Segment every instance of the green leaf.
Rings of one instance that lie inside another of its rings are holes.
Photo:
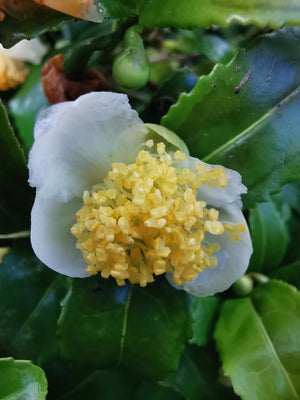
[[[41,263],[32,252],[29,240],[18,240],[10,249],[9,253],[4,258],[0,270],[0,311],[1,319],[0,342],[0,354],[5,356],[12,355],[19,358],[29,358],[42,365],[52,357],[56,356],[58,349],[56,333],[57,329],[57,321],[60,311],[60,302],[66,292],[66,278],[59,276]]]
[[[136,381],[131,375],[124,371],[119,370],[108,369],[104,370],[95,371],[86,378],[79,384],[74,387],[70,392],[62,396],[61,400],[83,400],[81,399],[90,400],[98,399],[105,400],[113,400],[117,399],[128,400],[132,400],[132,396],[135,391]]]
[[[300,259],[292,263],[284,266],[271,272],[270,275],[273,278],[280,279],[285,281],[293,285],[298,289],[300,289]]]
[[[104,7],[106,13],[106,17],[108,17],[114,19],[121,20],[126,19],[135,15],[136,4],[136,0],[100,0],[102,1],[97,0],[98,6],[103,7]]]
[[[192,30],[179,30],[176,38],[172,40],[168,40],[163,43],[164,48],[166,48],[171,51],[176,52],[188,53],[197,52],[211,60],[215,62],[224,62],[225,60],[229,61],[233,55],[229,43],[218,35],[209,33],[198,29]]]
[[[207,343],[212,325],[214,319],[219,305],[219,298],[212,296],[203,298],[199,297],[193,296],[191,308],[192,326],[193,336],[189,343],[196,344],[199,346],[203,346]]]
[[[162,120],[162,124],[180,135],[186,143],[194,156],[213,164],[220,164],[240,172],[244,183],[248,188],[248,194],[243,196],[244,207],[249,207],[257,202],[268,200],[269,194],[278,191],[283,184],[300,179],[300,166],[297,155],[300,151],[300,138],[298,130],[300,115],[298,111],[300,104],[300,56],[298,50],[300,35],[300,28],[286,27],[271,34],[258,37],[246,51],[240,51],[228,65],[217,65],[210,75],[201,77],[191,93],[181,95],[176,105],[172,106],[167,114]]]
[[[300,327],[300,294],[291,286],[283,282],[273,280],[266,284],[258,286],[252,293],[251,298],[243,299],[229,300],[225,302],[221,310],[215,333],[215,337],[222,361],[225,374],[231,378],[235,392],[246,400],[272,400],[276,399],[291,400],[300,398],[300,358],[298,334]]]
[[[184,292],[175,290],[163,279],[142,289],[138,285],[117,287],[114,281],[104,280],[102,290],[94,291],[93,286],[96,282],[92,279],[74,279],[72,289],[68,294],[63,304],[63,310],[59,322],[63,356],[68,359],[90,368],[98,369],[104,367],[123,366],[141,376],[156,378],[160,378],[166,375],[169,371],[176,370],[189,327],[186,306],[186,296]]]
[[[231,389],[220,384],[218,380],[220,365],[215,349],[210,346],[206,348],[200,348],[197,346],[187,346],[182,355],[179,366],[176,372],[169,375],[162,383],[167,387],[171,387],[179,393],[183,395],[186,400],[214,400],[212,399],[233,400],[236,398]]]
[[[300,181],[283,186],[282,191],[285,199],[288,203],[291,208],[294,209],[300,214]]]
[[[1,162],[0,175],[0,234],[9,233],[23,230],[29,227],[30,223],[30,212],[33,200],[33,192],[29,187],[27,182],[28,178],[28,173],[23,152],[16,138],[9,122],[6,109],[0,100],[0,158]]]
[[[60,312],[60,303],[66,293],[68,286],[67,278],[58,274],[49,285],[29,315],[15,334],[13,345],[15,352],[19,358],[27,357],[33,360],[40,365],[44,366],[49,360],[57,356],[59,348],[57,333],[57,322]]]
[[[15,122],[18,128],[19,134],[29,150],[32,145],[33,141],[33,130],[35,121],[38,113],[47,108],[49,104],[45,96],[40,79],[41,70],[41,66],[32,66],[29,74],[25,82],[14,96],[9,102],[9,107]]]
[[[0,361],[0,374],[1,378],[0,393],[0,400],[43,400],[46,398],[47,390],[47,381],[44,373],[41,368],[34,365],[29,361],[21,361],[10,358],[2,358]]]
[[[274,29],[286,25],[300,25],[300,8],[297,0],[273,0],[271,4],[264,0],[250,0],[246,2],[242,0],[204,0],[200,2],[197,0],[184,1],[180,0],[166,0],[162,2],[159,0],[139,0],[139,10],[138,14],[140,23],[146,26],[177,26],[185,28],[193,27],[204,28],[209,28],[212,24],[226,26],[236,21],[242,24],[255,24],[262,27],[267,25]]]
[[[72,20],[73,18],[62,13],[54,11],[49,8],[35,4],[28,6],[28,2],[24,6],[23,11],[17,11],[18,6],[14,11],[14,5],[7,7],[11,10],[6,15],[3,21],[0,22],[0,43],[5,47],[10,47],[22,39],[29,39],[37,36],[49,31],[57,31],[65,23]]]
[[[250,210],[249,219],[253,248],[253,252],[250,263],[250,267],[252,271],[267,273],[280,265],[286,252],[289,239],[288,230],[286,224],[281,215],[277,210],[273,202],[260,203],[256,208]]]
[[[157,384],[156,384],[152,382],[143,382],[139,387],[134,398],[134,400],[184,400],[184,397],[173,389],[168,387],[164,387],[161,382]],[[131,395],[131,399],[133,398]]]

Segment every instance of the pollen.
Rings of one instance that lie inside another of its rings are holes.
[[[240,234],[246,230],[242,223],[233,224],[220,222],[218,210],[208,206],[204,200],[198,199],[201,185],[225,188],[227,183],[227,177],[223,168],[208,169],[201,161],[192,169],[185,168],[186,155],[179,151],[167,154],[165,144],[159,142],[153,152],[154,141],[146,141],[144,150],[140,150],[133,164],[114,163],[104,180],[83,194],[83,205],[76,215],[77,221],[70,230],[77,240],[77,248],[81,250],[89,273],[93,275],[100,274],[104,278],[113,277],[120,287],[128,281],[133,284],[138,284],[142,287],[153,281],[155,276],[170,272],[176,285],[191,281],[208,268],[216,268],[218,264],[217,254],[221,249],[217,242],[213,243],[212,237],[226,234],[232,242],[240,240]]]

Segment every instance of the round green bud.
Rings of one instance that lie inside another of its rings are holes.
[[[248,275],[244,275],[233,284],[233,290],[235,293],[237,295],[241,297],[247,296],[248,295],[252,292],[253,288],[253,281]]]
[[[143,87],[148,82],[150,74],[150,65],[148,57],[144,47],[142,39],[137,31],[137,27],[133,26],[126,31],[124,38],[123,49],[116,57],[114,61],[112,70],[114,79],[120,87],[127,89],[137,89]]]

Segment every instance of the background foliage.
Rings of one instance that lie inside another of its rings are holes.
[[[104,0],[98,3],[104,20],[100,23],[81,21],[42,6],[17,16],[7,15],[0,25],[0,42],[7,48],[22,39],[39,36],[48,49],[41,65],[28,65],[30,72],[26,81],[18,88],[1,93],[0,118],[0,250],[10,246],[0,265],[0,399],[44,399],[55,400],[98,399],[194,400],[199,399],[293,400],[300,398],[300,342],[299,251],[300,105],[300,8],[297,0],[282,1],[251,0],[246,3],[240,0],[191,1]],[[61,277],[41,264],[32,251],[28,237],[33,193],[27,182],[26,158],[33,141],[33,126],[37,115],[49,105],[40,80],[41,69],[45,61],[59,53],[65,54],[64,69],[65,76],[77,82],[91,66],[104,73],[110,90],[126,92],[132,105],[145,122],[160,123],[178,133],[188,145],[191,154],[209,163],[217,163],[239,171],[248,190],[242,201],[249,223],[254,249],[247,275],[226,292],[212,297],[198,298],[172,288],[163,277],[145,288],[127,285],[119,289],[113,281],[94,278],[84,280]],[[122,41],[130,27],[133,39]]]

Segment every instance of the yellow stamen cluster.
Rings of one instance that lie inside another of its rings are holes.
[[[218,243],[204,245],[205,234],[222,235],[226,230],[232,240],[240,240],[239,233],[245,230],[244,224],[233,225],[219,222],[219,213],[216,209],[207,207],[205,202],[197,199],[197,189],[203,184],[214,187],[218,186],[226,188],[227,178],[224,169],[218,168],[209,170],[200,162],[192,169],[175,167],[187,157],[180,150],[171,155],[165,152],[165,145],[159,142],[156,153],[145,150],[140,151],[134,163],[127,165],[120,163],[112,163],[112,169],[102,183],[94,186],[90,192],[86,191],[83,197],[84,205],[76,214],[77,222],[70,231],[77,239],[77,246],[81,251],[88,266],[87,271],[94,275],[100,272],[103,278],[114,277],[119,285],[124,285],[127,278],[130,283],[139,283],[140,287],[154,281],[153,275],[158,275],[171,271],[175,284],[179,285],[185,282],[194,280],[196,276],[207,268],[215,268],[218,262],[214,254],[220,250]],[[154,142],[150,140],[145,145],[150,150]]]
[[[25,81],[27,76],[29,72],[28,70],[22,62],[16,58],[5,55],[7,54],[0,53],[0,90],[3,91],[14,88]]]

